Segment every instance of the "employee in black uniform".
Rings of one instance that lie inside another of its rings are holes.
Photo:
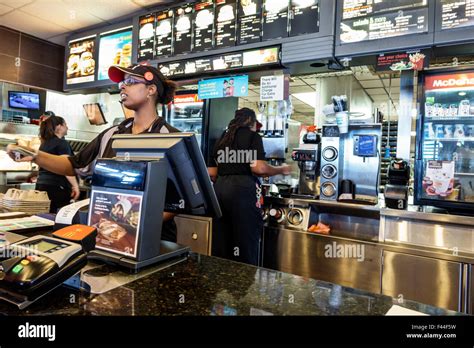
[[[76,170],[94,163],[97,158],[111,158],[115,156],[115,152],[112,148],[110,139],[115,134],[169,133],[180,131],[173,127],[157,114],[157,104],[167,104],[173,100],[176,87],[174,82],[165,78],[158,69],[151,66],[135,65],[127,68],[116,66],[111,66],[108,71],[110,80],[119,83],[120,93],[120,101],[126,108],[134,111],[134,117],[128,119],[117,125],[103,131],[81,151],[73,156],[65,157],[49,154],[39,150],[35,156],[24,157],[20,161],[33,161],[46,170],[61,175],[74,175]],[[173,214],[164,212],[163,221],[162,240],[176,241],[176,231],[173,219]],[[13,159],[15,156],[8,150]]]
[[[290,173],[290,167],[286,165],[277,167],[267,164],[261,137],[256,131],[257,122],[255,112],[247,107],[235,111],[235,118],[230,122],[226,131],[216,143],[209,173],[215,182],[214,188],[221,207],[223,216],[215,222],[212,250],[213,255],[255,265],[258,265],[258,252],[263,226],[263,221],[261,213],[261,188],[257,175],[262,177]]]
[[[50,212],[55,213],[61,208],[69,204],[71,199],[77,199],[80,194],[78,182],[75,176],[66,176],[60,175],[50,172],[40,166],[39,173],[36,185],[36,189],[40,191],[46,191],[51,202],[50,207]],[[64,119],[58,116],[48,116],[48,118],[43,120],[40,125],[40,136],[41,144],[38,150],[55,155],[68,155],[72,157],[73,153],[69,143],[63,138],[67,135],[68,127]]]

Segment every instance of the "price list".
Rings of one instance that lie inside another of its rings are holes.
[[[149,14],[139,18],[139,34],[138,57],[138,61],[150,60],[153,59],[154,53],[154,38],[155,14]]]
[[[201,1],[195,4],[193,27],[194,28],[193,45],[193,51],[195,52],[208,50],[213,48],[213,36],[214,14],[214,4],[212,0],[208,0],[204,1]]]
[[[263,18],[263,30],[262,39],[265,40],[276,39],[286,37],[288,36],[288,20],[289,0],[265,0]]]
[[[249,0],[247,1],[240,1],[238,9],[239,20],[238,41],[239,44],[245,44],[257,42],[261,41],[262,21],[262,0]]]
[[[470,26],[474,26],[474,0],[442,0],[442,23],[441,28],[442,30],[463,27]]]
[[[178,54],[187,53],[191,51],[192,38],[192,27],[191,23],[193,12],[193,5],[188,5],[175,9],[174,14],[174,55]]]
[[[315,33],[319,31],[319,11],[318,0],[291,0],[291,6],[292,14],[290,22],[290,36],[295,36],[304,34]]]
[[[168,56],[172,54],[173,38],[172,26],[173,22],[173,11],[162,11],[157,13],[156,18],[155,41],[155,56],[157,57]]]
[[[216,21],[215,20],[216,29],[215,44],[216,48],[234,46],[236,42],[236,0],[216,0],[216,5],[215,9]]]

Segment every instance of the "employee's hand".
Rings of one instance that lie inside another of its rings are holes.
[[[287,165],[288,164],[283,164],[281,167],[281,174],[286,175],[292,174],[291,173],[291,166]]]
[[[73,200],[77,200],[79,198],[80,194],[80,190],[78,186],[72,186],[71,189],[71,197]]]
[[[26,147],[13,144],[11,144],[7,146],[6,150],[8,155],[16,162],[30,162],[34,160],[34,156],[29,156],[24,153],[19,152],[18,149],[19,148],[26,150],[26,151],[35,153],[37,152],[33,149]]]

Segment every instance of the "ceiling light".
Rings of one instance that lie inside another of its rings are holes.
[[[299,93],[293,93],[292,96],[303,102],[308,105],[314,108],[316,108],[316,92],[303,92]]]
[[[466,96],[466,92],[459,92],[458,95],[461,96]]]

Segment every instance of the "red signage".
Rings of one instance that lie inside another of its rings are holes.
[[[425,89],[428,90],[451,89],[455,89],[466,88],[474,87],[474,73],[460,73],[456,74],[449,74],[441,75],[427,76],[425,82]]]
[[[183,94],[181,95],[175,95],[174,99],[174,103],[177,104],[188,103],[201,102],[203,101],[198,99],[198,94]]]

